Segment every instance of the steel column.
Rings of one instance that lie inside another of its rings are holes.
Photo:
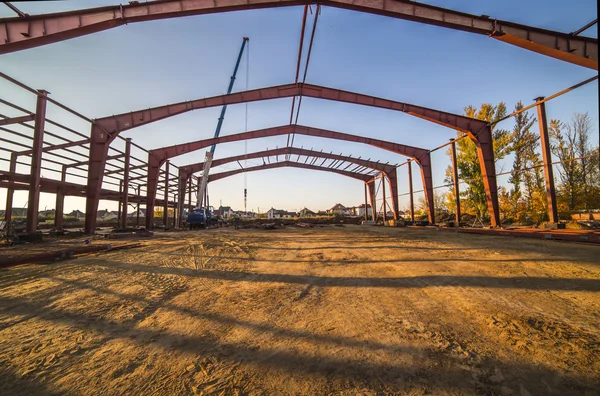
[[[377,207],[376,200],[376,181],[374,178],[372,181],[368,182],[369,192],[370,201],[371,205],[371,212],[372,221],[376,221],[376,211],[377,213],[376,205]]]
[[[537,103],[538,121],[540,129],[540,141],[544,167],[544,173],[546,185],[546,192],[548,204],[548,213],[550,222],[558,224],[559,220],[557,209],[555,186],[553,172],[551,153],[547,122],[545,102],[539,102],[545,97],[539,97],[533,100],[541,103]]]
[[[386,203],[385,184],[385,175],[383,172],[381,175],[381,182],[383,198],[383,218],[384,224],[387,220],[387,207]]]
[[[121,224],[122,218],[122,206],[123,186],[123,182],[122,179],[119,183],[119,193],[118,206],[117,223],[117,227]]]
[[[153,223],[156,193],[158,188],[158,181],[160,168],[162,164],[162,161],[160,161],[151,153],[149,153],[148,158],[148,170],[147,183],[146,190],[147,188],[146,205],[146,228],[149,230],[153,229],[154,221]]]
[[[368,183],[365,182],[364,187],[364,220],[367,221],[368,221],[368,206],[367,208],[368,203],[368,199],[367,197],[368,193],[367,188],[368,190]]]
[[[14,188],[8,188],[7,191],[6,203],[5,214],[5,221],[10,222],[12,219],[13,200],[14,194]],[[16,173],[16,167],[17,157],[16,153],[11,153],[11,158],[9,168],[10,173]]]
[[[434,200],[433,183],[432,176],[431,157],[430,153],[428,153],[417,159],[416,161],[420,166],[423,188],[426,202],[427,206],[428,220],[430,224],[435,224],[435,211]]]
[[[92,235],[95,233],[97,214],[103,177],[106,165],[110,143],[114,140],[114,136],[110,136],[101,128],[97,125],[93,124],[91,130],[88,167],[88,178],[86,194],[85,233]]]
[[[140,204],[138,201],[137,206],[136,222],[136,226],[138,226],[139,228],[140,212]],[[137,189],[137,195],[140,196],[141,192],[141,188],[138,184]]]
[[[461,212],[460,194],[459,185],[458,169],[457,165],[456,144],[453,138],[451,141],[452,171],[454,194],[455,194],[456,214],[456,218],[457,226],[460,226]]]
[[[500,227],[499,205],[498,202],[495,157],[493,147],[493,140],[491,128],[488,125],[475,135],[469,134],[475,142],[483,180],[491,223],[492,227]]]
[[[182,215],[185,204],[185,190],[187,182],[187,175],[179,167],[178,178],[178,199],[177,203],[178,215],[178,220],[177,227],[180,228],[182,227]]]
[[[169,180],[169,168],[170,162],[168,159],[166,162],[165,169],[164,190],[163,219],[164,229],[168,229],[168,204],[169,184],[168,186]]]
[[[61,184],[57,190],[56,199],[55,221],[54,222],[55,227],[58,231],[63,229],[64,215],[64,200],[65,196],[64,192],[64,188]],[[61,182],[65,183],[66,179],[66,174],[67,168],[66,166],[62,166],[61,178]]]
[[[395,168],[391,172],[387,173],[387,178],[389,183],[390,191],[390,196],[392,203],[391,205],[394,217],[394,220],[397,220],[399,211],[398,202],[398,191],[397,176],[397,172]]]
[[[40,90],[38,92],[36,106],[34,132],[32,147],[33,152],[31,158],[29,194],[27,212],[27,220],[26,231],[31,234],[37,230],[40,191],[40,180],[42,159],[43,139],[48,91]]]
[[[415,220],[414,211],[414,194],[413,190],[412,171],[412,161],[407,162],[408,170],[408,176],[409,192],[409,196],[410,216],[412,222],[416,221]]]
[[[192,208],[192,175],[190,175],[188,179],[188,215],[191,210]]]
[[[128,201],[129,183],[130,160],[131,148],[131,138],[127,138],[126,141],[124,161],[123,193],[122,195],[123,207],[123,213],[121,221],[121,228],[126,228],[127,226]]]

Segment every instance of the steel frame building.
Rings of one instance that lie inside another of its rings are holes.
[[[27,232],[36,232],[40,191],[56,194],[56,227],[62,228],[64,196],[86,197],[85,232],[94,234],[99,200],[119,201],[121,227],[127,225],[128,204],[136,203],[139,217],[139,204],[146,205],[146,227],[152,229],[155,205],[164,207],[164,224],[168,223],[168,207],[176,209],[173,224],[181,224],[181,214],[186,206],[191,207],[191,193],[197,190],[192,174],[203,171],[203,163],[177,167],[170,163],[171,158],[216,144],[282,135],[299,134],[366,144],[408,157],[411,215],[414,220],[411,162],[419,165],[427,205],[429,222],[435,223],[432,175],[431,150],[334,131],[292,124],[269,128],[149,150],[120,135],[134,128],[191,111],[218,106],[275,99],[308,97],[399,111],[462,133],[476,144],[492,226],[499,226],[500,222],[491,125],[480,120],[408,103],[299,82],[297,71],[294,83],[181,102],[147,109],[130,111],[93,120],[49,97],[47,91],[33,89],[0,72],[0,77],[36,95],[36,105],[34,113],[1,98],[0,103],[24,114],[14,117],[0,115],[0,131],[31,140],[30,146],[1,137],[0,141],[19,146],[24,150],[0,149],[10,153],[9,171],[0,171],[0,186],[8,189],[5,219],[11,220],[14,190],[28,190]],[[18,17],[0,19],[0,54],[36,47],[117,27],[129,23],[176,17],[262,8],[307,5],[334,7],[381,15],[480,34],[541,54],[598,71],[598,39],[580,36],[581,32],[591,26],[595,21],[572,33],[557,32],[465,13],[405,0],[325,0],[316,2],[304,0],[213,1],[199,0],[159,0],[40,15],[28,15],[13,7]],[[384,164],[376,161],[294,147],[287,147],[213,160],[213,166],[250,158],[263,158],[263,165],[210,175],[209,181],[215,181],[239,173],[284,167],[293,167],[331,172],[363,181],[365,185],[365,201],[370,198],[374,217],[376,202],[376,181],[381,180],[385,212],[385,183],[389,185],[392,212],[396,218],[398,211],[397,165]],[[552,222],[558,222],[544,98],[538,98],[533,106],[537,107],[548,199],[548,212]],[[88,135],[48,119],[45,112],[49,103],[89,123],[92,129]],[[41,177],[43,155],[44,160],[61,166],[61,180]],[[453,181],[456,200],[460,199],[454,138],[449,144],[453,154]],[[65,180],[75,170],[86,171],[85,183],[72,183]],[[33,137],[14,130],[15,125],[33,130]],[[59,128],[72,138],[46,130],[48,125]],[[125,150],[118,150],[112,144],[117,139],[125,140]],[[17,173],[17,165],[31,166],[29,174]],[[148,154],[145,160],[132,155],[132,148]],[[119,191],[103,189],[103,183],[119,186]],[[62,143],[50,143],[46,137],[57,139]],[[20,161],[25,157],[31,157],[30,164]],[[84,148],[84,154],[74,148]],[[461,205],[457,204],[458,219]]]

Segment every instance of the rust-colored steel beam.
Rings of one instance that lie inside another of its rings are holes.
[[[150,151],[148,159],[148,180],[147,208],[153,208],[153,199],[156,195],[158,180],[158,170],[167,159],[186,153],[202,149],[211,145],[250,139],[292,134],[293,133],[367,144],[413,158],[421,165],[421,171],[426,189],[426,198],[428,202],[433,200],[432,190],[433,191],[429,150],[408,146],[386,141],[332,131],[298,125],[286,125],[284,126],[270,128],[214,138],[152,150]],[[330,158],[342,159],[345,157],[330,154]],[[275,150],[274,155],[283,154]],[[433,219],[433,211],[429,214]],[[388,165],[379,164],[383,167]],[[429,208],[433,207],[432,202]],[[218,163],[216,159],[213,163]],[[373,162],[369,164],[375,166]]]
[[[458,227],[460,226],[461,212],[460,194],[459,183],[458,168],[457,163],[456,144],[453,138],[451,141],[452,171],[453,187],[454,191],[456,208],[456,222]]]
[[[47,146],[42,148],[42,152],[44,152],[44,153],[71,147],[80,146],[89,143],[89,139],[86,139],[82,140],[70,142],[60,144]],[[17,153],[19,156],[30,155],[32,154],[33,150],[26,150]],[[87,161],[83,163],[84,164],[88,163],[87,162]]]
[[[34,126],[34,133],[32,145],[32,154],[30,170],[31,178],[29,188],[27,210],[26,231],[33,234],[37,229],[39,204],[40,190],[40,183],[42,160],[42,152],[47,100],[48,91],[40,90],[37,96],[36,108]]]
[[[64,198],[65,198],[63,185],[62,184],[57,188],[56,195],[56,204],[54,224],[56,229],[62,230],[63,226],[64,216]],[[64,183],[66,182],[67,168],[63,165],[61,173],[61,182]]]
[[[212,145],[245,140],[285,135],[289,133],[347,141],[366,144],[417,159],[428,153],[428,150],[416,147],[404,145],[387,141],[318,128],[299,125],[285,125],[241,133],[213,138],[151,150],[149,158],[153,158],[162,163],[168,159],[187,153],[199,150]],[[333,154],[329,154],[333,158]],[[337,156],[341,158],[344,156]]]
[[[130,23],[169,18],[233,11],[313,4],[318,2],[313,0],[261,0],[250,2],[243,0],[234,0],[223,3],[193,0],[162,0],[152,2],[110,6],[49,14],[4,18],[0,20],[0,54],[12,52],[69,39],[109,29]],[[320,0],[317,4],[380,15],[484,35],[538,53],[568,62],[597,70],[598,66],[598,50],[597,39],[543,29],[491,18],[485,15],[479,16],[407,0],[384,0],[375,2],[368,0]]]
[[[183,102],[115,115],[98,119],[95,121],[111,134],[115,134],[190,111],[218,106],[289,97],[301,95],[308,97],[357,104],[403,112],[444,126],[471,134],[476,133],[486,126],[485,122],[467,117],[411,104],[327,87],[300,83],[294,83],[269,87]]]
[[[123,228],[127,228],[127,218],[129,199],[128,201],[129,193],[129,182],[130,184],[129,176],[130,168],[131,138],[127,138],[126,141],[125,152],[124,159],[125,161],[123,169],[124,173],[123,182],[123,191],[122,200],[123,206],[120,226]]]
[[[5,221],[10,222],[12,218],[13,199],[14,195],[14,189],[10,185],[7,189],[6,205],[5,210]],[[14,173],[16,172],[17,160],[18,156],[13,152],[11,156],[9,167],[9,172]]]
[[[389,183],[390,191],[390,196],[392,203],[392,210],[394,214],[394,220],[398,219],[399,208],[398,203],[398,186],[397,173],[395,168],[389,172],[385,172]]]
[[[543,96],[535,99],[538,103],[537,107],[538,117],[538,122],[540,130],[540,142],[544,167],[544,173],[546,185],[546,192],[548,205],[547,208],[550,222],[554,223],[558,223],[559,219],[557,210],[557,206],[555,186],[553,172],[551,153],[550,144],[545,106],[545,102],[542,102]]]
[[[372,178],[366,175],[328,168],[312,165],[290,161],[282,161],[277,163],[267,164],[224,172],[209,175],[209,182],[213,182],[218,180],[238,174],[248,172],[285,167],[292,167],[315,170],[331,172],[366,182]]]
[[[0,126],[4,126],[8,125],[21,123],[29,121],[33,121],[35,119],[35,115],[30,115],[22,116],[18,117],[6,118],[0,119]]]
[[[409,199],[410,217],[412,222],[415,222],[414,201],[413,183],[412,178],[412,161],[408,161],[407,164],[408,173],[409,195]]]
[[[372,179],[366,184],[368,184],[369,192],[369,197],[371,205],[371,213],[372,221],[376,221],[377,219],[377,211],[376,190],[376,184],[374,179]]]
[[[213,168],[225,164],[245,159],[250,159],[261,158],[265,156],[284,155],[289,155],[310,156],[315,158],[336,159],[344,160],[351,163],[363,165],[365,167],[386,172],[390,172],[395,168],[391,165],[382,164],[374,161],[369,161],[358,158],[354,158],[349,156],[345,156],[294,147],[285,147],[281,148],[273,149],[257,152],[244,154],[237,156],[213,160],[212,165]],[[190,175],[194,173],[202,171],[205,163],[203,162],[180,167],[180,175]]]

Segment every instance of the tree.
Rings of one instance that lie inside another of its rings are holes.
[[[456,142],[457,152],[457,166],[460,179],[464,181],[468,186],[466,190],[461,192],[461,198],[464,199],[464,211],[480,218],[487,217],[487,200],[480,166],[475,143],[469,137]],[[464,110],[465,116],[488,122],[493,122],[502,118],[507,114],[505,102],[501,102],[497,105],[487,104],[483,104],[478,108],[471,106],[467,106]],[[492,131],[494,155],[496,161],[501,159],[511,152],[512,148],[510,131],[495,128],[495,125],[491,125]],[[449,174],[446,180],[451,180],[451,173]],[[458,132],[458,137],[462,136],[462,132]],[[450,150],[448,150],[448,155],[451,155]]]
[[[560,120],[552,119],[550,123],[549,132],[552,143],[551,146],[552,153],[560,160],[559,173],[562,182],[559,191],[566,199],[568,203],[568,209],[571,211],[575,209],[581,177],[581,171],[579,163],[575,160],[576,156],[576,148],[577,136],[574,128],[561,122]]]
[[[526,112],[521,112],[515,116],[515,125],[511,134],[512,148],[514,155],[513,167],[509,181],[513,186],[510,192],[510,201],[512,204],[510,207],[509,217],[520,220],[524,220],[525,214],[523,208],[531,209],[533,196],[539,191],[539,180],[541,176],[541,170],[536,168],[532,169],[527,169],[541,164],[541,160],[535,151],[538,145],[539,139],[539,135],[532,132],[531,127],[535,124],[535,120],[533,116]],[[515,106],[515,112],[521,110],[524,106],[520,100]],[[522,189],[522,184],[525,184],[525,198]]]

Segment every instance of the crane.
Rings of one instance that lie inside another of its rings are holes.
[[[201,210],[207,185],[209,172],[211,167],[214,153],[215,152],[216,144],[212,144],[210,151],[206,151],[204,167],[197,198],[197,209]],[[243,41],[232,76],[231,76],[227,94],[231,93],[233,88],[237,73],[246,44],[249,40],[249,38],[244,36]],[[223,105],[218,121],[215,132],[214,137],[215,138],[219,137],[220,132],[223,122],[227,107],[227,105]]]

